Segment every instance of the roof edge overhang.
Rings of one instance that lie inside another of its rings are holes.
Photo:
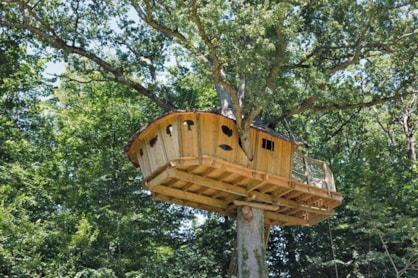
[[[133,147],[142,133],[150,126],[155,122],[159,121],[164,118],[172,115],[173,114],[199,113],[212,114],[216,116],[223,117],[235,121],[235,119],[225,116],[218,112],[214,111],[205,111],[175,110],[164,114],[153,120],[144,124],[129,140],[127,144],[123,147],[123,152],[130,162],[135,165],[135,167],[139,168],[139,164],[137,160],[130,155],[131,148]],[[250,127],[260,131],[261,131],[274,137],[283,140],[287,141],[291,143],[297,147],[307,147],[307,145],[300,141],[293,140],[289,138],[278,133],[264,124],[257,123],[253,122]]]

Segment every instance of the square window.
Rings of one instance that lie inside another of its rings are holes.
[[[262,141],[262,148],[272,151],[274,151],[274,142],[270,140],[263,138]]]

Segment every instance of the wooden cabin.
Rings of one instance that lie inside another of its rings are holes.
[[[264,209],[265,224],[274,225],[313,225],[331,216],[334,208],[342,204],[342,195],[336,191],[332,173],[324,162],[304,157],[296,148],[302,144],[285,138],[269,129],[259,126],[252,126],[250,131],[254,153],[253,161],[249,161],[240,146],[238,133],[234,120],[213,112],[171,112],[146,125],[134,135],[125,148],[125,153],[131,162],[142,171],[144,178],[144,187],[150,191],[155,199],[218,213],[222,215],[235,216],[237,206],[247,205]]]

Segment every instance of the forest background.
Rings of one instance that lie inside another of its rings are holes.
[[[416,139],[418,126],[417,81],[417,51],[418,9],[415,1],[79,1],[8,1],[0,2],[0,275],[4,277],[222,277],[226,275],[235,237],[234,219],[155,201],[141,187],[141,174],[122,155],[123,146],[140,126],[167,111],[175,109],[221,109],[219,102],[220,93],[227,91],[235,105],[234,113],[249,119],[261,114],[261,120],[286,136],[302,140],[309,145],[303,152],[312,157],[326,161],[334,172],[337,189],[344,197],[344,203],[332,218],[313,227],[273,227],[267,250],[270,277],[416,277],[418,273],[418,180]],[[66,69],[61,75],[45,71],[47,63],[64,61]]]

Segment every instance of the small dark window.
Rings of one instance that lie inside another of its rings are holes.
[[[142,158],[143,155],[143,151],[141,147],[140,149],[140,155]]]
[[[149,142],[150,146],[153,147],[157,141],[157,136],[153,137]]]
[[[186,125],[189,131],[191,131],[191,126],[195,125],[194,124],[194,121],[190,120],[185,120],[184,122],[183,120],[183,125]]]
[[[229,137],[231,137],[233,133],[233,130],[228,127],[229,126],[222,125],[221,128],[222,128],[222,132]]]
[[[274,151],[274,142],[270,140],[263,138],[262,141],[262,148],[272,151]]]
[[[167,126],[166,129],[166,134],[170,136],[171,138],[172,135],[173,127],[171,124]]]
[[[234,149],[229,145],[225,144],[220,144],[219,147],[224,150],[226,151],[230,151]]]

